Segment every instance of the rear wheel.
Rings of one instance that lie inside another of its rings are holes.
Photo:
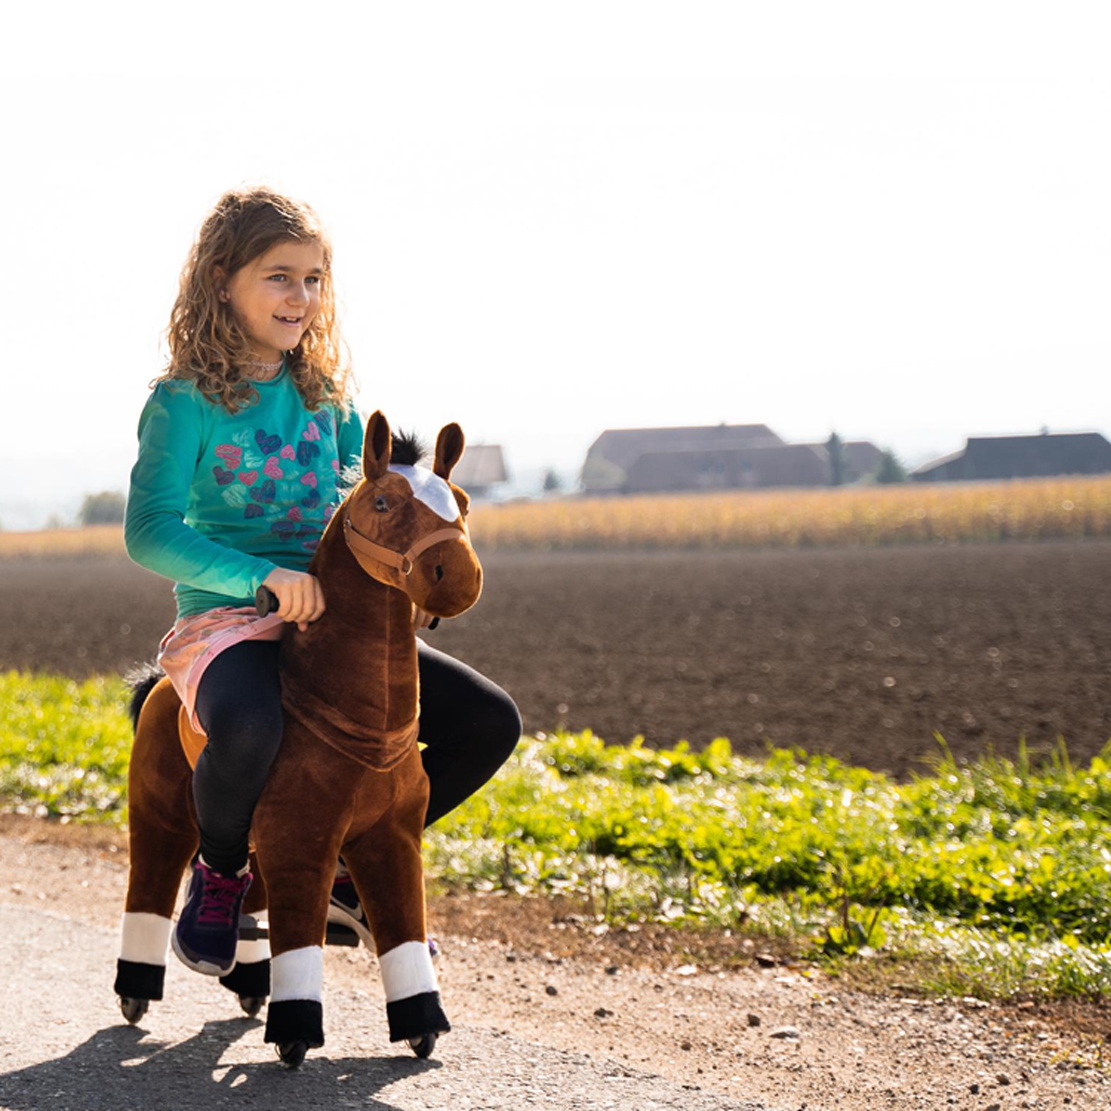
[[[238,996],[240,1005],[245,1015],[251,1019],[258,1015],[265,1001],[265,997],[247,996]]]

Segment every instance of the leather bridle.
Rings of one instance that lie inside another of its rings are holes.
[[[421,538],[402,553],[375,543],[355,528],[347,512],[343,522],[344,539],[349,549],[364,571],[373,576],[373,569],[367,566],[367,561],[373,561],[396,570],[406,577],[410,574],[416,560],[421,554],[440,541],[459,538],[460,534],[469,541],[469,534],[465,522],[437,530]]]

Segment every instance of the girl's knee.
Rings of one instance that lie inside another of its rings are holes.
[[[523,725],[519,709],[511,697],[503,691],[499,691],[500,697],[492,701],[488,711],[488,723],[487,736],[491,749],[498,754],[502,763],[512,754],[521,737]]]

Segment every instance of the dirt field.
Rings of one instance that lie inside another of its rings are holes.
[[[939,730],[959,756],[987,749],[1013,754],[1020,734],[1041,751],[1063,734],[1074,759],[1091,757],[1111,738],[1111,542],[948,547],[719,553],[490,554],[485,559],[487,588],[476,610],[425,635],[428,641],[488,674],[516,697],[529,731],[588,727],[613,742],[643,733],[651,743],[669,744],[684,736],[697,746],[720,734],[744,751],[760,752],[766,740],[831,752],[874,768],[907,774],[923,754],[938,750],[931,733]],[[126,667],[151,656],[174,615],[169,584],[117,557],[0,560],[0,667],[50,669],[80,675]]]

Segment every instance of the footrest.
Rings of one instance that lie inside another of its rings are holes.
[[[330,945],[353,947],[357,947],[360,942],[358,934],[352,929],[339,923],[329,922],[326,927],[325,944]]]

